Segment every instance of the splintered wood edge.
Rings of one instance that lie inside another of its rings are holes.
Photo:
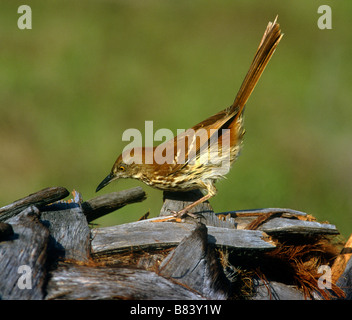
[[[311,221],[295,220],[284,218],[273,218],[258,228],[258,229],[271,235],[275,235],[280,234],[284,235],[295,234],[321,235],[326,234],[335,235],[340,234],[335,225],[322,223]]]
[[[176,246],[195,229],[195,225],[187,223],[167,222],[157,222],[161,218],[155,218],[110,227],[100,228],[95,228],[91,230],[92,237],[91,246],[91,251],[93,255],[107,254],[128,251],[132,251],[148,249],[161,249]],[[257,251],[270,250],[276,247],[265,232],[257,230],[240,230],[208,226],[208,242],[218,247],[224,247],[235,250],[252,251]]]
[[[224,216],[229,215],[234,218],[239,217],[253,217],[262,215],[266,213],[276,213],[281,214],[282,217],[303,216],[307,216],[307,213],[287,208],[264,208],[262,209],[249,209],[241,210],[229,211],[218,213],[215,214],[217,215]]]
[[[0,208],[0,221],[4,221],[18,214],[23,210],[32,205],[41,206],[52,203],[67,197],[69,193],[67,189],[63,187],[49,187],[29,195],[10,204]]]
[[[107,194],[101,195],[89,200],[82,203],[82,207],[83,211],[86,216],[88,222],[90,222],[105,215],[121,208],[129,204],[144,201],[146,198],[146,194],[141,187],[137,187],[128,189],[118,192],[114,192]]]

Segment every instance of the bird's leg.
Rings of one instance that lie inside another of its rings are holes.
[[[178,218],[182,218],[186,216],[187,215],[194,218],[198,218],[199,216],[199,215],[189,212],[191,209],[207,200],[213,196],[212,194],[208,193],[208,194],[204,196],[196,201],[187,206],[181,210],[177,212],[172,212],[174,217]]]
[[[187,215],[193,218],[199,218],[199,215],[189,212],[191,209],[209,199],[214,196],[217,192],[215,186],[211,183],[208,184],[204,184],[204,186],[207,190],[207,194],[201,198],[190,204],[181,210],[177,212],[172,212],[174,217],[180,219],[181,219]]]

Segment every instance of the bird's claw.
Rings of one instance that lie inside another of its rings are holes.
[[[193,213],[187,212],[189,211],[182,209],[184,210],[176,211],[172,210],[168,209],[168,211],[173,215],[171,216],[167,216],[167,217],[154,220],[152,221],[155,222],[182,222],[183,220],[187,215],[195,219],[199,219],[203,217],[201,214]]]
[[[198,219],[202,216],[199,214],[193,213],[183,209],[184,210],[176,211],[170,210],[171,214],[177,219],[181,219],[187,217],[185,216],[189,216],[195,219]]]

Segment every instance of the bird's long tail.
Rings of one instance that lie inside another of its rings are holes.
[[[274,52],[283,35],[281,32],[279,24],[276,22],[277,17],[274,22],[269,22],[260,43],[246,76],[242,84],[232,105],[228,109],[229,113],[234,112],[239,115],[242,111],[247,101],[255,87],[260,77]]]

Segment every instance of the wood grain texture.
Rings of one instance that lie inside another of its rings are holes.
[[[47,247],[49,236],[48,229],[41,224],[38,217],[39,213],[38,209],[32,206],[23,211],[16,216],[7,221],[12,227],[14,232],[12,236],[5,241],[0,242],[0,298],[5,299],[26,300],[30,299],[35,300],[44,298],[44,291],[43,287],[45,283],[46,269]],[[31,289],[21,289],[19,283],[21,275],[24,275],[24,271],[19,272],[19,266],[25,266],[29,268],[30,272],[28,275]]]
[[[206,225],[199,223],[195,229],[191,234],[183,239],[180,243],[162,262],[159,268],[159,274],[167,278],[171,278],[178,283],[182,284],[205,297],[209,299],[218,299],[222,300],[228,298],[230,291],[230,282],[226,277],[219,262],[213,246],[208,243],[208,235]]]
[[[330,224],[320,223],[313,221],[306,221],[294,219],[280,218],[273,218],[259,227],[258,229],[267,233],[267,234],[279,236],[280,235],[284,235],[289,236],[290,234],[311,235],[329,235],[327,234],[335,235],[339,233],[335,226]]]
[[[82,203],[82,207],[83,211],[87,218],[87,221],[90,222],[96,219],[105,215],[121,208],[128,204],[142,201],[146,199],[146,195],[141,187],[138,187],[130,189],[111,193],[102,195],[89,200]]]
[[[177,245],[196,228],[194,224],[170,222],[156,222],[160,218],[154,218],[136,222],[104,228],[95,228],[91,230],[92,234],[92,239],[91,246],[93,254],[106,254],[110,252],[118,252],[132,250],[137,250],[163,248]],[[245,250],[270,250],[276,247],[268,240],[267,235],[261,231],[255,230],[239,230],[215,227],[208,226],[208,242],[220,246],[228,247],[232,249]]]
[[[39,208],[42,206],[52,203],[67,197],[69,193],[67,189],[62,187],[50,187],[34,193],[27,196],[1,208],[0,209],[0,221],[5,221],[10,218],[14,216],[30,206],[33,205]]]
[[[302,292],[296,288],[279,282],[273,281],[266,281],[259,279],[254,279],[254,293],[250,300],[306,300]]]
[[[51,258],[55,259],[59,258],[72,259],[80,261],[87,261],[90,254],[90,230],[85,216],[80,206],[75,203],[64,203],[46,207],[51,211],[45,211],[41,213],[41,221],[48,229],[50,233],[50,244],[49,246]]]
[[[80,299],[78,300],[87,299],[91,300],[98,299],[120,299],[157,300],[175,300],[201,300],[205,299],[201,295],[197,294],[178,284],[164,278],[153,272],[138,269],[98,266],[90,266],[67,264],[60,265],[57,269],[52,272],[50,280],[47,287],[48,294],[45,299]]]
[[[264,221],[267,221],[275,217],[290,218],[294,218],[305,217],[308,215],[303,212],[291,209],[285,208],[264,208],[260,209],[255,209],[239,210],[216,213],[216,216],[223,219],[230,220],[234,225],[236,229],[253,229],[249,228],[253,223],[259,219],[264,218]]]

